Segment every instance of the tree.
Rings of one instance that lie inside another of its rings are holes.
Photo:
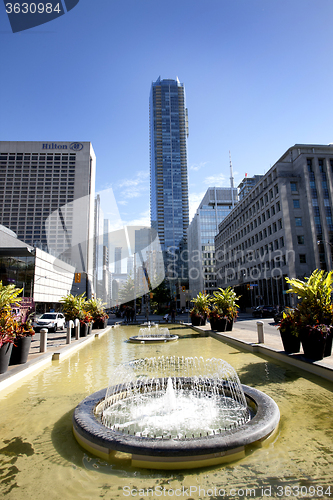
[[[153,299],[151,300],[157,304],[157,308],[160,309],[161,305],[167,303],[169,303],[171,300],[170,290],[168,286],[167,285],[165,278],[160,284],[160,285],[153,290]]]

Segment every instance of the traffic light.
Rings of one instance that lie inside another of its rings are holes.
[[[247,286],[247,290],[250,290],[250,284],[245,285]]]
[[[81,283],[81,273],[75,273],[75,283]]]
[[[186,291],[186,287],[184,286],[182,286],[182,291],[185,292]]]

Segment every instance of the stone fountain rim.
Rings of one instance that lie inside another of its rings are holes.
[[[242,385],[248,404],[256,406],[256,414],[250,421],[245,424],[221,434],[217,434],[209,436],[181,439],[166,439],[126,435],[122,433],[108,428],[98,421],[94,413],[95,407],[105,398],[107,387],[88,396],[75,408],[73,416],[73,430],[81,437],[96,446],[126,453],[160,457],[176,457],[197,456],[223,452],[236,449],[266,438],[275,430],[279,422],[280,416],[279,408],[273,399],[264,393],[247,385]]]
[[[140,343],[142,342],[147,343],[166,342],[178,340],[179,336],[172,334],[168,337],[161,334],[159,337],[139,336],[133,336],[129,338],[129,341],[133,343]]]

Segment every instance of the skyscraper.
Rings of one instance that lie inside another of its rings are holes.
[[[165,253],[172,247],[174,252],[182,245],[186,244],[186,231],[189,224],[187,159],[187,145],[188,129],[187,110],[185,106],[185,92],[184,85],[177,80],[166,79],[162,81],[159,76],[156,82],[152,83],[150,98],[150,186],[151,226],[157,231],[162,249]]]
[[[88,296],[92,289],[94,232],[94,204],[96,157],[90,142],[50,142],[28,141],[0,141],[0,219],[0,223],[15,232],[19,239],[30,245],[47,251],[60,259],[65,260],[75,267],[76,273],[84,273],[85,278],[82,277],[76,288],[77,293],[86,291]]]
[[[218,227],[220,222],[231,212],[233,203],[238,201],[237,188],[217,187],[209,187],[201,202],[191,223],[188,229],[189,271],[189,287],[191,297],[195,297],[198,293],[205,291],[211,295],[217,288],[215,268],[215,237],[218,233]]]

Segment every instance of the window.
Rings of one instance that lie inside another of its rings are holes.
[[[299,245],[303,245],[304,243],[304,235],[297,235],[297,242]]]
[[[295,182],[290,182],[291,191],[294,192],[298,191],[297,190],[297,183]]]
[[[295,209],[299,209],[300,207],[300,200],[298,199],[293,199],[293,206]]]
[[[278,229],[282,229],[283,225],[282,224],[282,219],[279,219],[278,222]]]
[[[304,254],[300,254],[299,256],[299,260],[301,264],[304,263],[306,263],[306,255]]]
[[[302,218],[300,217],[295,217],[295,225],[299,227],[300,226],[302,226]]]

